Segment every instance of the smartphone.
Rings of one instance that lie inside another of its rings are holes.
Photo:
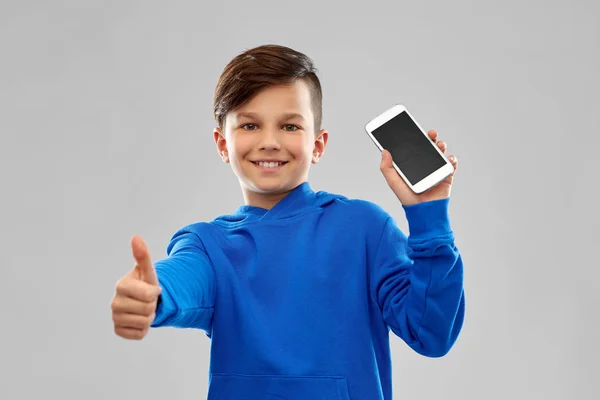
[[[384,112],[366,124],[365,129],[375,144],[380,150],[385,149],[391,153],[393,161],[393,167],[414,193],[420,194],[435,186],[453,173],[454,169],[452,165],[439,148],[429,137],[408,111],[405,106],[398,104]]]

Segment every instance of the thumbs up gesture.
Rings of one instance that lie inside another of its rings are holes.
[[[112,315],[115,333],[119,336],[127,339],[140,340],[146,336],[155,317],[158,298],[161,292],[156,272],[145,243],[141,237],[135,235],[131,241],[133,255],[136,262],[134,268],[117,282],[116,291],[111,303]]]

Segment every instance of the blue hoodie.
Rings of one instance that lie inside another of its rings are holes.
[[[202,329],[211,340],[208,400],[351,400],[392,400],[392,371],[389,337],[390,330],[418,353],[430,357],[442,357],[452,348],[462,327],[464,315],[463,266],[449,222],[448,198],[404,207],[411,236],[404,235],[389,214],[373,203],[324,192],[315,192],[304,182],[269,210],[243,204],[232,214],[219,217],[210,222],[198,222],[182,228],[175,233],[167,247],[167,258],[156,262],[155,266],[162,291],[152,327],[166,326]]]

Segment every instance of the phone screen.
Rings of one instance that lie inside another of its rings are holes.
[[[394,162],[406,177],[411,184],[414,185],[446,164],[446,160],[433,148],[431,141],[426,137],[406,112],[402,112],[393,118],[373,131],[372,134],[382,147],[390,152]]]

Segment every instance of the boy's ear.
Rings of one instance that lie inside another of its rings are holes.
[[[328,139],[328,130],[322,129],[317,136],[316,140],[315,140],[312,159],[312,164],[316,164],[324,154]]]
[[[213,134],[215,142],[219,155],[221,158],[225,163],[229,163],[229,159],[228,154],[225,137],[222,133],[221,129],[218,127],[216,127],[213,132]]]

